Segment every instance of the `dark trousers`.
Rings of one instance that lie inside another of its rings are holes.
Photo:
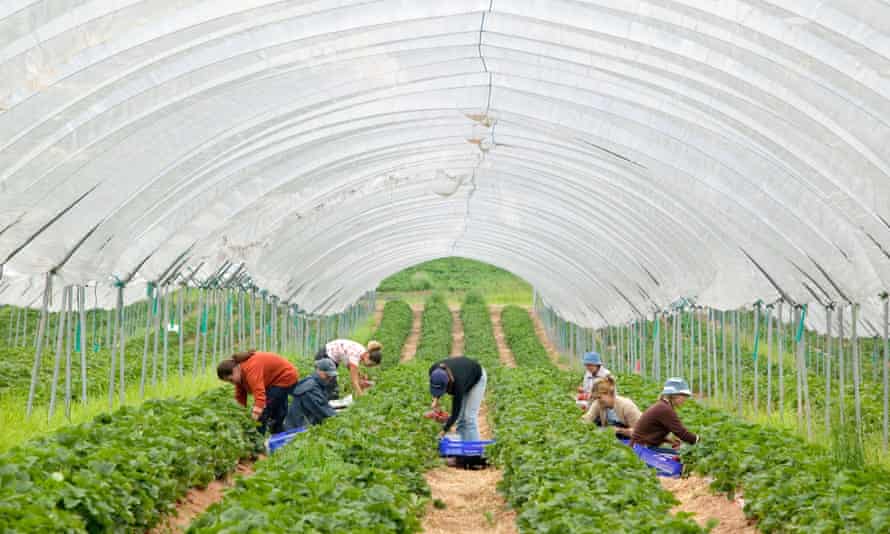
[[[649,449],[653,451],[658,453],[665,454],[678,455],[679,453],[678,451],[672,448],[658,447],[650,446]]]
[[[325,390],[328,400],[332,400],[339,399],[340,395],[339,390],[338,377],[332,377],[325,386]],[[329,357],[326,352],[326,347],[323,345],[318,351],[315,356],[315,361]],[[339,368],[339,363],[335,361],[335,365]]]
[[[292,390],[293,385],[285,387],[271,386],[266,389],[266,406],[260,418],[261,425],[259,429],[260,433],[265,434],[267,428],[273,435],[282,432],[284,420],[287,414],[288,406],[288,394]]]

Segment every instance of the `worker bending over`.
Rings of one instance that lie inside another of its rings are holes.
[[[677,415],[676,409],[684,403],[692,394],[686,381],[681,378],[670,378],[666,382],[658,400],[642,414],[634,427],[631,444],[639,444],[656,450],[660,452],[673,452],[673,450],[660,448],[663,443],[669,442],[674,449],[679,447],[682,441],[693,445],[699,441],[698,436],[687,430]],[[671,433],[675,437],[668,437]]]
[[[446,393],[453,396],[451,415],[444,425],[440,438],[457,422],[457,431],[463,441],[480,441],[480,436],[478,428],[478,414],[485,392],[487,381],[487,375],[485,369],[475,360],[462,356],[447,358],[432,365],[429,370],[430,392],[433,398],[432,405],[433,410],[438,411],[440,398]]]
[[[261,422],[260,432],[264,434],[267,428],[274,434],[283,431],[283,422],[287,413],[287,401],[289,392],[298,381],[297,369],[288,361],[276,353],[251,351],[235,353],[229,358],[219,363],[217,369],[218,379],[232,383],[235,387],[235,398],[240,405],[246,406],[248,391],[253,397],[254,404],[251,413],[253,419]]]
[[[361,365],[372,367],[380,364],[382,357],[382,345],[376,341],[370,341],[367,348],[358,342],[345,339],[337,339],[329,342],[319,349],[315,357],[316,361],[327,357],[334,362],[338,368],[342,363],[348,368],[354,396],[361,396],[364,392],[362,381],[362,376],[359,369]],[[332,383],[328,385],[328,397],[332,399],[339,398],[339,384],[335,378]]]
[[[333,361],[327,358],[316,360],[316,372],[296,384],[289,393],[293,398],[287,413],[284,425],[285,431],[309,425],[319,424],[329,417],[336,415],[336,410],[328,403],[327,385],[337,378],[337,368]]]
[[[600,427],[612,427],[617,435],[631,438],[634,428],[641,416],[640,410],[632,400],[622,396],[616,395],[614,379],[610,376],[597,382],[593,389],[590,409],[582,416],[582,420],[588,423],[593,423]]]

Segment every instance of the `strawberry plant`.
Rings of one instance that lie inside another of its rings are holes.
[[[682,449],[684,468],[712,476],[714,489],[732,494],[739,488],[745,493],[745,513],[758,519],[758,529],[764,532],[890,532],[890,512],[885,505],[886,497],[890,492],[890,471],[874,466],[846,467],[838,464],[831,450],[808,442],[790,431],[745,422],[727,414],[690,401],[683,406],[681,416],[686,425],[701,436],[700,444]],[[660,389],[658,385],[644,380],[637,376],[620,376],[619,380],[623,393],[646,407],[654,401]]]
[[[499,355],[488,308],[480,294],[472,293],[467,296],[461,310],[461,318],[464,330],[465,353],[468,357],[478,360],[485,368],[492,368],[499,365]]]
[[[306,531],[328,533],[351,532],[414,532],[420,529],[419,519],[430,493],[422,474],[433,465],[436,454],[435,433],[439,425],[420,416],[429,401],[426,385],[427,365],[423,362],[410,362],[382,370],[377,377],[378,383],[366,396],[360,397],[350,409],[300,435],[290,444],[265,461],[258,463],[255,476],[239,481],[223,500],[193,522],[189,530],[194,533]],[[424,323],[424,337],[428,328],[439,330],[444,327],[444,315],[434,312]],[[446,330],[450,334],[450,311]],[[394,323],[385,318],[381,325]]]
[[[405,341],[411,331],[413,319],[413,313],[409,305],[403,301],[389,301],[385,305],[382,318],[379,326],[372,337],[383,344],[381,368],[386,368],[398,364]]]
[[[682,513],[673,516],[668,512],[675,501],[670,494],[661,489],[652,471],[639,460],[629,447],[621,445],[611,433],[594,431],[579,422],[576,409],[566,392],[575,381],[574,375],[546,366],[495,369],[492,382],[495,422],[498,429],[497,442],[493,450],[497,464],[503,467],[504,478],[500,486],[512,506],[520,511],[516,519],[521,530],[529,532],[658,532],[696,533],[704,531]]]
[[[173,399],[148,401],[138,408],[125,407],[87,423],[69,427],[11,450],[0,458],[0,523],[15,532],[48,531],[85,532],[143,530],[155,524],[190,487],[203,485],[233,469],[238,461],[255,453],[260,445],[255,425],[231,399],[229,389],[221,388],[186,401]]]
[[[508,343],[520,351],[518,358],[525,366],[517,369],[507,369],[500,366],[489,313],[482,300],[469,296],[462,310],[468,355],[479,356],[490,373],[488,402],[493,408],[497,441],[491,452],[496,463],[503,468],[504,478],[499,487],[511,505],[519,511],[517,522],[523,532],[578,532],[600,530],[622,532],[645,532],[660,529],[672,532],[702,532],[700,528],[683,516],[673,517],[668,512],[674,501],[670,495],[661,489],[652,472],[626,447],[620,444],[609,434],[590,431],[589,427],[579,423],[576,409],[565,391],[576,379],[575,375],[554,369],[536,335],[530,316],[523,308],[511,307],[504,310],[505,330],[509,329]]]
[[[520,366],[533,365],[545,366],[550,364],[547,352],[536,334],[533,322],[526,309],[515,306],[508,306],[503,309],[502,316],[502,324],[506,342],[513,354],[516,361]]]
[[[388,369],[381,374],[380,383],[344,413],[306,432],[268,459],[260,463],[254,476],[239,481],[222,502],[212,507],[192,524],[189,531],[195,533],[224,532],[269,532],[306,531],[330,533],[349,532],[411,532],[419,530],[419,520],[429,493],[422,475],[435,457],[434,429],[439,426],[418,416],[428,400],[419,386],[426,371],[420,362]]]
[[[452,345],[452,314],[442,295],[436,294],[427,299],[422,319],[422,333],[416,354],[414,359],[430,362],[449,357]]]

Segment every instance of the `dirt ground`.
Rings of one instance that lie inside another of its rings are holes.
[[[236,477],[253,475],[253,461],[245,461],[237,465],[235,471],[225,478],[212,481],[204,488],[192,488],[176,505],[176,514],[167,517],[162,523],[150,530],[148,534],[177,533],[185,532],[192,520],[203,512],[213,504],[222,500],[225,490],[234,485]]]
[[[681,511],[694,513],[694,520],[704,527],[710,519],[718,520],[719,524],[710,532],[714,534],[753,534],[757,532],[753,522],[745,518],[742,498],[737,496],[733,501],[728,500],[725,494],[714,494],[709,487],[710,481],[703,477],[692,475],[687,478],[674,479],[664,478],[658,478],[665,489],[671,492],[680,503],[671,510],[673,514]]]
[[[497,491],[497,484],[502,476],[501,472],[493,467],[483,470],[469,470],[441,467],[428,472],[425,477],[432,491],[433,500],[439,500],[445,504],[445,508],[437,508],[431,501],[423,520],[423,531],[429,534],[454,534],[458,533],[477,534],[512,534],[517,533],[514,511],[508,508],[503,498]],[[479,416],[480,433],[483,439],[490,439],[492,434],[488,423],[487,406],[483,403]]]
[[[401,362],[405,362],[413,359],[416,353],[420,338],[422,323],[423,306],[419,305],[412,306],[413,315],[413,319],[411,332],[405,342],[401,355]]]
[[[460,308],[451,308],[452,318],[453,318],[452,327],[452,335],[453,339],[452,343],[451,356],[459,356],[464,355],[464,350],[465,346],[464,341],[464,333],[462,320],[460,316]]]
[[[549,338],[543,324],[534,309],[529,309],[529,313],[533,321],[537,335],[547,351],[550,358],[554,365],[563,370],[568,370],[569,366],[561,360],[558,351]]]
[[[493,306],[489,308],[491,321],[493,326],[493,332],[497,345],[499,354],[499,358],[502,364],[509,368],[515,368],[516,364],[515,359],[510,348],[506,345],[505,337],[502,325],[501,317],[503,306]]]

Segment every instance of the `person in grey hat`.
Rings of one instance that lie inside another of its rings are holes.
[[[638,444],[664,452],[672,452],[684,442],[691,444],[696,444],[699,440],[697,435],[687,430],[675,411],[693,395],[687,383],[683,378],[669,378],[665,383],[659,399],[642,414],[633,428],[631,444]],[[674,449],[660,449],[661,445],[668,441]]]
[[[336,379],[338,373],[336,364],[328,358],[323,358],[316,361],[316,372],[296,384],[290,392],[292,400],[284,424],[284,429],[289,430],[309,425],[319,424],[329,417],[336,415],[336,410],[328,403],[328,385]]]

